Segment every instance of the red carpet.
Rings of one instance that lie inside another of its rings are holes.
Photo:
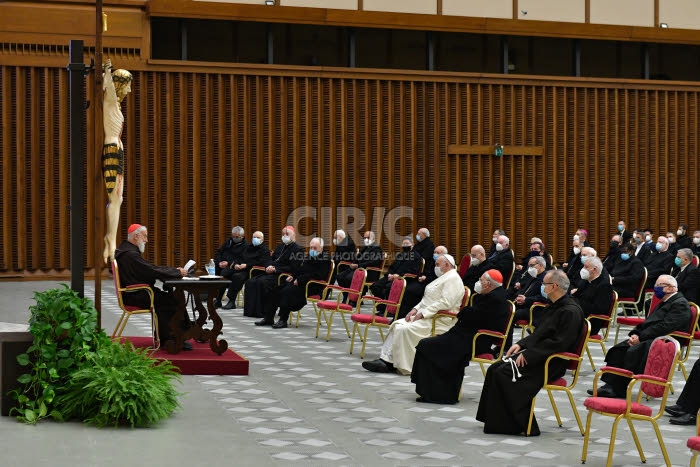
[[[249,375],[249,361],[230,349],[227,350],[220,356],[210,350],[209,343],[200,343],[190,340],[194,350],[188,351],[182,351],[177,354],[170,354],[164,349],[160,349],[152,354],[152,357],[158,360],[169,360],[177,367],[182,375]],[[152,339],[148,337],[137,337],[125,336],[120,338],[121,341],[128,340],[137,348],[148,347],[152,346]]]

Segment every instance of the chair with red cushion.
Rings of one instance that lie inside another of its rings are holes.
[[[436,325],[438,321],[442,321],[447,320],[453,321],[457,319],[458,314],[461,309],[465,307],[468,303],[471,295],[471,290],[465,286],[464,289],[465,289],[463,297],[460,306],[460,310],[454,312],[447,310],[440,310],[435,313],[432,318],[431,336],[436,336]]]
[[[334,313],[340,313],[349,339],[351,335],[345,318],[345,314],[352,314],[355,310],[359,313],[361,302],[360,298],[362,291],[365,286],[366,272],[365,268],[356,268],[349,288],[329,284],[321,295],[327,296],[330,291],[338,291],[337,296],[335,300],[322,300],[315,303],[318,311],[317,317],[316,338],[318,335],[322,319],[326,322],[327,329],[326,341],[330,340],[330,335]],[[347,298],[343,302],[343,293],[347,294]],[[349,302],[357,302],[354,308]]]
[[[614,417],[610,439],[607,461],[607,466],[611,465],[618,425],[620,421],[626,420],[638,451],[642,462],[647,462],[633,424],[633,420],[642,420],[651,422],[655,431],[666,465],[671,465],[657,422],[659,418],[663,415],[666,403],[671,387],[671,382],[680,354],[680,343],[670,336],[660,336],[653,341],[649,351],[643,374],[634,374],[630,371],[624,369],[612,367],[604,367],[596,373],[593,383],[594,396],[586,399],[584,404],[588,411],[582,455],[582,464],[586,461],[587,450],[591,432],[591,422],[593,413]],[[625,399],[603,397],[597,397],[597,387],[599,378],[606,373],[613,374],[631,378],[627,390]],[[641,403],[642,395],[660,399],[660,404],[655,409]],[[641,383],[637,396],[633,402],[632,395],[638,383]]]
[[[607,339],[609,335],[609,330],[614,317],[613,315],[617,308],[617,302],[618,296],[616,291],[612,291],[612,297],[611,306],[607,315],[598,315],[600,314],[589,315],[588,319],[592,319],[594,318],[606,322],[605,327],[600,329],[599,334],[590,335],[586,342],[585,349],[589,359],[591,366],[594,371],[596,370],[588,345],[589,342],[594,343],[598,343],[602,349],[603,355],[606,355],[607,351],[604,343]]]
[[[111,336],[113,338],[120,337],[131,315],[138,314],[150,314],[151,318],[153,342],[153,349],[158,349],[160,344],[158,333],[158,320],[154,308],[154,295],[152,290],[148,284],[133,284],[125,287],[121,287],[117,261],[113,259],[111,263],[114,283],[119,306],[122,310],[122,314],[119,319]],[[150,300],[150,306],[147,308],[142,308],[135,306],[126,305],[123,301],[123,294],[134,292],[147,293]]]
[[[677,339],[681,346],[681,355],[678,364],[687,382],[688,375],[685,364],[689,357],[691,347],[695,338],[695,334],[694,331],[698,324],[698,305],[692,302],[689,302],[691,313],[691,318],[688,330],[686,331],[675,331],[669,334],[671,336]]]
[[[700,410],[698,410],[696,421],[696,436],[689,438],[687,442],[687,447],[690,448],[693,455],[690,463],[690,467],[695,467],[697,459],[700,454]]]
[[[459,268],[458,272],[461,278],[463,278],[467,271],[470,266],[471,260],[471,255],[469,254],[465,254],[462,258],[461,262],[459,264]]]
[[[334,271],[334,260],[332,260],[327,278],[324,280],[309,280],[306,284],[306,298],[307,302],[311,303],[315,312],[318,321],[319,311],[316,305],[316,303],[327,299],[329,290],[325,288],[329,285],[330,280]],[[309,295],[309,286],[312,284],[324,285],[324,289],[320,295]],[[296,312],[296,320],[295,327],[298,327],[300,319],[301,309]],[[293,313],[295,312],[291,312],[289,317],[289,321],[291,324]]]
[[[530,315],[528,320],[519,319],[515,321],[515,325],[521,327],[521,338],[524,338],[526,330],[530,330],[530,333],[534,332],[535,326],[534,328],[533,320],[534,310],[537,308],[542,308],[547,306],[547,303],[543,302],[535,302],[530,308]]]
[[[571,391],[577,383],[588,337],[590,332],[590,324],[588,320],[584,320],[584,324],[574,352],[565,352],[555,353],[549,356],[545,363],[544,383],[543,387],[547,392],[559,426],[563,425],[553,396],[552,391],[565,391],[570,402],[573,412],[582,435],[584,434],[583,427]],[[573,376],[570,383],[566,380],[565,375],[549,382],[549,364],[554,358],[568,360],[567,370],[571,370]],[[535,407],[536,395],[532,400],[530,415],[526,435],[530,436]]]
[[[644,293],[644,286],[646,282],[648,276],[648,272],[646,268],[644,268],[644,271],[640,281],[635,289],[635,296],[631,297],[620,297],[618,300],[618,304],[620,305],[625,316],[628,316],[627,310],[633,311],[635,316],[639,317],[642,314],[637,305],[641,300]]]
[[[617,317],[617,327],[615,337],[614,344],[617,344],[620,328],[622,326],[628,326],[632,329],[641,323],[646,319],[642,317],[629,317]],[[651,315],[661,300],[654,295],[651,300],[650,307],[647,317]]]
[[[510,313],[505,328],[501,331],[481,329],[474,335],[473,341],[471,362],[479,363],[483,375],[486,376],[486,371],[485,364],[492,364],[501,359],[505,349],[504,349],[515,312],[515,304],[510,300]],[[477,339],[482,336],[488,336],[496,338],[499,342],[498,347],[499,351],[495,356],[491,353],[486,353],[475,355]]]
[[[406,282],[404,278],[393,279],[388,298],[384,299],[374,296],[366,295],[361,298],[362,302],[372,302],[372,309],[371,314],[355,313],[351,315],[351,319],[354,323],[350,348],[349,353],[353,352],[355,336],[359,331],[359,325],[365,325],[363,336],[361,336],[362,346],[360,357],[364,357],[367,335],[370,327],[378,327],[383,342],[385,338],[382,329],[390,327],[393,318],[399,310],[406,286]],[[377,314],[377,307],[380,305],[384,305],[385,309],[383,314]]]

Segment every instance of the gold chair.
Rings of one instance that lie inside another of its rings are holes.
[[[355,311],[359,314],[361,302],[360,297],[365,286],[366,274],[365,268],[358,268],[354,271],[352,281],[350,287],[346,288],[329,284],[324,290],[322,294],[327,296],[328,292],[333,291],[337,291],[337,296],[335,300],[322,300],[315,303],[319,312],[317,316],[316,337],[318,336],[322,318],[325,321],[327,328],[326,342],[330,339],[331,328],[334,314],[339,312],[343,322],[349,339],[351,335],[345,318],[345,314],[352,315]],[[349,302],[357,302],[354,308]],[[346,301],[343,301],[343,293],[346,294]]]
[[[438,320],[449,320],[453,321],[457,318],[459,311],[455,312],[452,312],[448,310],[440,310],[432,317],[431,336],[436,336],[436,324]],[[465,286],[465,290],[460,306],[460,310],[466,306],[470,299],[471,294],[471,290]]]
[[[618,424],[621,420],[626,420],[642,462],[647,462],[633,424],[634,419],[648,421],[653,425],[666,465],[671,465],[657,422],[659,418],[663,415],[666,403],[671,387],[671,382],[680,354],[680,344],[670,336],[660,336],[653,340],[643,374],[634,374],[630,371],[624,369],[612,367],[604,367],[596,373],[593,383],[594,396],[586,399],[584,404],[588,411],[582,454],[582,464],[586,461],[587,451],[591,430],[591,422],[593,413],[615,418],[612,427],[606,466],[611,466]],[[632,378],[627,388],[625,400],[603,397],[597,397],[597,386],[599,378],[606,373]],[[648,397],[660,398],[661,401],[654,414],[654,408],[648,406],[641,403],[643,393]],[[641,383],[635,402],[631,397],[637,383]]]
[[[642,277],[635,290],[635,296],[631,297],[622,297],[618,299],[618,304],[620,305],[625,316],[628,316],[627,311],[629,309],[634,311],[635,316],[639,317],[642,314],[639,309],[637,303],[640,302],[644,293],[644,286],[646,282],[648,276],[648,272],[645,267]]]
[[[687,332],[681,331],[675,331],[668,334],[679,341],[681,348],[681,355],[678,364],[687,382],[688,375],[685,364],[689,357],[691,347],[695,338],[695,330],[698,324],[698,305],[692,302],[689,302],[691,313],[691,318],[688,330]]]
[[[530,309],[529,318],[528,320],[516,320],[514,325],[521,327],[521,338],[525,338],[525,331],[529,329],[530,333],[534,332],[535,327],[533,323],[534,310],[537,308],[545,308],[548,304],[544,302],[536,302],[531,305]]]
[[[515,312],[515,304],[510,300],[510,315],[505,327],[501,332],[493,330],[481,329],[474,335],[473,341],[471,362],[479,363],[483,375],[486,376],[486,369],[484,365],[486,364],[490,365],[501,359],[503,355],[505,345]],[[499,350],[496,356],[491,353],[475,354],[476,349],[477,339],[483,336],[489,336],[497,339]]]
[[[576,347],[575,353],[569,352],[562,352],[553,354],[548,357],[545,363],[544,383],[543,388],[547,391],[559,428],[563,425],[553,396],[552,391],[565,391],[567,395],[582,436],[584,431],[571,391],[577,383],[583,359],[586,344],[590,331],[590,324],[588,320],[584,320],[584,325]],[[555,358],[569,361],[567,370],[571,370],[573,377],[569,384],[563,376],[553,381],[549,381],[549,363]],[[530,415],[526,434],[529,436],[531,431],[536,399],[536,395],[532,400]]]
[[[696,463],[697,459],[700,454],[700,411],[699,409],[696,418],[696,436],[689,438],[687,442],[687,446],[692,451],[693,455],[690,462],[690,467],[696,467]]]
[[[331,259],[331,266],[327,277],[325,281],[317,280],[309,280],[306,284],[306,300],[312,304],[317,318],[319,317],[319,311],[315,303],[326,299],[329,291],[326,287],[328,286],[334,271],[334,261]],[[324,286],[324,288],[320,295],[309,295],[309,287],[311,284],[315,284]],[[296,320],[295,327],[298,327],[300,319],[301,309],[296,312]],[[289,317],[289,321],[291,324],[293,313],[295,312],[291,312]]]
[[[616,291],[612,291],[612,300],[610,309],[608,315],[598,315],[600,314],[589,315],[588,319],[597,319],[601,321],[605,321],[606,323],[605,328],[601,327],[599,333],[594,335],[589,335],[585,346],[585,350],[592,368],[595,372],[596,369],[587,343],[597,343],[601,346],[604,356],[607,352],[604,342],[607,341],[610,327],[614,318],[613,314],[616,312],[618,295]]]
[[[112,339],[120,337],[131,315],[138,314],[151,314],[151,319],[153,342],[152,349],[157,350],[160,345],[158,333],[158,319],[154,307],[154,295],[150,286],[146,284],[133,284],[125,287],[121,287],[117,261],[114,258],[111,263],[113,277],[118,303],[122,313],[111,336]],[[147,308],[141,308],[124,304],[123,299],[123,293],[144,292],[148,294],[151,305]]]

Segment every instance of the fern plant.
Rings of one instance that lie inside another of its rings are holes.
[[[130,342],[125,344],[113,343],[101,347],[98,352],[89,357],[89,363],[71,376],[62,401],[65,411],[99,427],[110,425],[128,424],[132,427],[144,427],[152,425],[168,417],[180,407],[178,399],[180,395],[173,387],[172,381],[181,379],[175,368],[170,361],[158,362],[148,357],[146,349],[135,349]]]

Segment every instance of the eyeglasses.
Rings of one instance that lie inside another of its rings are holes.
[[[543,282],[543,285],[547,286],[548,285],[556,285],[556,283],[548,282],[550,283]]]
[[[531,263],[527,265],[529,266],[527,267],[536,267],[537,263]]]
[[[658,284],[657,286],[665,288],[666,287],[673,287],[673,285],[669,284]]]

